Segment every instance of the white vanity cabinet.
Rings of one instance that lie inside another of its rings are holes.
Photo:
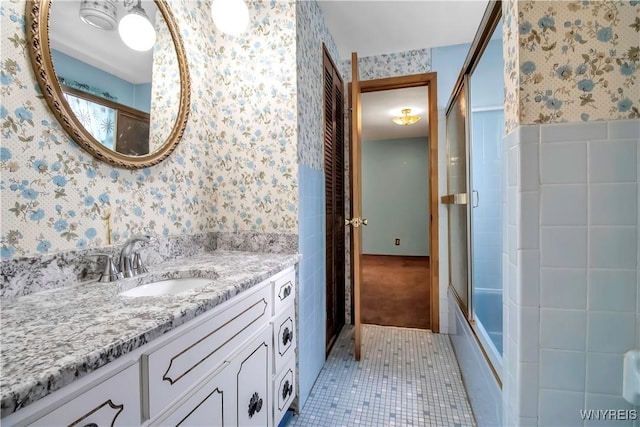
[[[295,271],[291,269],[283,272],[273,277],[272,282],[274,297],[274,315],[272,323],[273,329],[273,364],[272,368],[273,406],[274,427],[278,425],[293,402],[296,394],[296,362],[295,357],[297,341],[297,326],[295,312]]]
[[[100,426],[129,426],[138,424],[141,418],[140,409],[140,393],[139,366],[137,363],[115,374],[103,382],[80,393],[73,393],[78,397],[68,396],[69,400],[45,415],[32,422],[25,419],[24,425],[45,426],[83,426],[87,427]]]
[[[268,324],[271,318],[271,288],[266,284],[262,284],[250,290],[234,304],[227,306],[183,333],[142,355],[142,377],[148,391],[144,413],[146,417],[153,419],[185,392],[191,389],[213,370],[217,370],[241,344],[253,335],[263,326]]]
[[[269,410],[271,399],[270,365],[271,361],[271,329],[265,325],[247,344],[234,354],[216,371],[182,399],[178,404],[168,410],[166,415],[162,415],[151,423],[151,425],[166,426],[271,426]]]
[[[245,426],[276,427],[296,396],[295,351],[296,347],[295,290],[295,267],[290,267],[149,343],[17,412],[2,419],[2,425],[83,426],[167,426]]]

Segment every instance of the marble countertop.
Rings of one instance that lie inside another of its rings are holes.
[[[224,251],[214,251],[152,266],[150,273],[112,283],[84,283],[1,301],[1,358],[2,374],[0,386],[2,417],[6,416],[164,334],[299,261],[301,255]],[[120,292],[148,282],[177,277],[197,277],[212,278],[211,283],[205,287],[173,295],[134,298],[119,296]]]

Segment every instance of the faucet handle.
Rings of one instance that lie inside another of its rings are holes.
[[[92,257],[96,257],[105,256],[106,260],[105,266],[98,280],[103,283],[116,281],[121,279],[124,277],[122,272],[118,268],[114,262],[112,254],[102,253],[97,253],[86,256]]]
[[[134,254],[132,265],[132,269],[135,275],[146,273],[149,271],[146,268],[143,264],[140,254],[137,250]]]

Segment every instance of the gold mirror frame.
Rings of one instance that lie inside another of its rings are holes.
[[[95,139],[84,127],[76,117],[64,96],[54,70],[50,47],[49,34],[49,20],[51,0],[29,0],[26,4],[26,25],[29,53],[35,74],[43,95],[51,111],[70,137],[75,141],[86,151],[96,158],[112,165],[128,169],[146,168],[157,164],[166,158],[174,151],[183,135],[188,119],[190,104],[190,80],[186,57],[182,41],[174,17],[165,1],[154,1],[163,16],[173,40],[177,55],[180,78],[180,99],[176,121],[165,143],[157,150],[149,154],[138,156],[128,156],[107,148]]]

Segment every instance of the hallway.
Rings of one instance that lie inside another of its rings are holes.
[[[353,328],[347,324],[342,330],[314,386],[301,414],[292,418],[289,426],[385,426],[476,426],[462,382],[460,372],[448,336],[415,329],[363,325],[363,342],[362,361],[356,362],[353,357]]]

